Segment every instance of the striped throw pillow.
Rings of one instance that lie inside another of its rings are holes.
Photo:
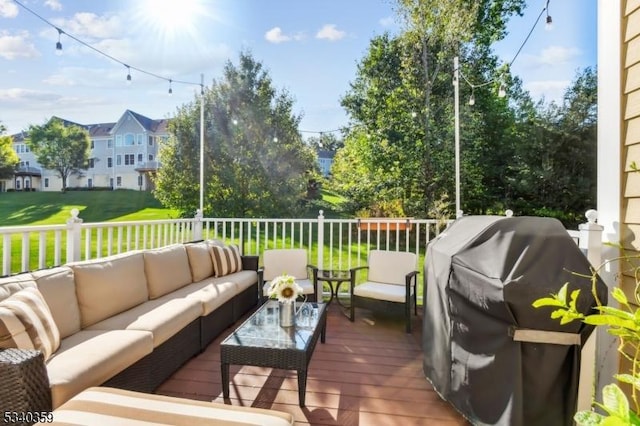
[[[210,245],[210,251],[213,263],[215,277],[221,277],[241,270],[242,266],[240,253],[238,247],[235,245],[224,246]]]
[[[49,309],[40,291],[35,288],[26,288],[15,293],[6,299],[0,302],[0,348],[36,349],[43,353],[45,361],[60,347],[60,334]]]

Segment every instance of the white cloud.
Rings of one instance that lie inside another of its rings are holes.
[[[0,57],[10,60],[21,58],[33,58],[39,56],[39,53],[33,44],[29,40],[29,36],[27,32],[22,32],[16,35],[12,35],[6,32],[0,32]]]
[[[549,65],[556,65],[570,62],[583,54],[580,49],[573,47],[549,46],[541,51],[539,55],[536,55],[535,60],[538,64]]]
[[[20,88],[12,88],[8,89],[0,89],[0,101],[9,103],[10,102],[15,104],[20,103],[27,103],[35,101],[40,102],[54,102],[62,97],[61,96],[50,92],[39,91]]]
[[[291,36],[285,35],[280,27],[274,27],[265,33],[265,39],[270,42],[278,44],[279,43],[286,42],[291,40]]]
[[[553,101],[557,103],[561,103],[565,92],[571,82],[568,80],[539,80],[533,81],[524,84],[524,88],[529,91],[532,99],[543,99],[547,102]]]
[[[62,4],[57,0],[47,0],[44,2],[45,6],[46,6],[53,10],[57,11],[62,10]]]
[[[0,0],[0,17],[9,18],[13,18],[17,16],[19,11],[18,6],[11,0]]]
[[[71,19],[65,20],[55,20],[54,23],[65,31],[81,39],[89,37],[102,39],[107,38],[120,38],[124,31],[124,27],[123,22],[120,16],[111,14],[99,16],[93,13],[84,12],[74,14]]]
[[[336,41],[341,39],[346,36],[346,31],[338,30],[335,24],[326,24],[317,32],[316,37],[318,39],[325,39],[331,41]]]

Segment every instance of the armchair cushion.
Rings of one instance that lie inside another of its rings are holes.
[[[366,282],[355,286],[353,293],[356,296],[370,298],[380,300],[402,303],[406,303],[406,288],[403,286],[392,284],[388,284],[373,282]],[[413,294],[414,289],[412,285],[411,290],[411,294]]]
[[[296,283],[303,289],[303,294],[307,295],[310,294],[315,294],[315,289],[312,280],[308,279],[295,279]],[[265,283],[262,290],[264,296],[268,298],[268,293],[270,285],[269,281]]]
[[[220,277],[240,271],[242,268],[242,262],[240,253],[238,247],[234,245],[224,246],[210,245],[210,252],[214,268],[214,277]]]
[[[407,252],[400,252],[377,250],[371,250],[369,254],[368,263],[369,268],[368,277],[368,281],[406,286],[406,275],[417,268],[417,258],[415,253]]]
[[[40,291],[35,288],[25,288],[12,295],[0,303],[0,348],[9,348],[32,349],[40,350],[43,354],[45,361],[60,347],[60,334],[49,309]]]
[[[285,273],[297,279],[308,279],[307,256],[307,251],[304,249],[270,249],[263,252],[264,278],[265,281],[270,281],[279,276]]]

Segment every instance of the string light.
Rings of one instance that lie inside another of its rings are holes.
[[[499,98],[503,98],[506,97],[506,89],[504,84],[502,83],[501,83],[499,88],[498,95]]]
[[[468,105],[471,106],[475,105],[475,99],[473,91],[473,89],[472,88],[472,92],[468,102]]]
[[[549,14],[549,0],[547,0],[545,8],[546,12],[546,20],[545,29],[548,31],[553,29],[553,22],[552,18]]]
[[[56,27],[55,27],[58,33],[58,40],[56,44],[56,54],[60,55],[61,53],[62,55],[62,49],[61,36],[63,32],[60,28]]]
[[[60,39],[62,34],[82,45],[105,57],[126,67],[128,71],[127,78],[127,84],[130,80],[131,70],[162,80],[169,82],[170,86],[169,93],[172,94],[171,84],[172,82],[186,85],[201,86],[201,93],[204,92],[202,83],[180,80],[173,80],[155,73],[148,71],[144,69],[129,65],[122,61],[95,47],[69,33],[64,31],[28,7],[18,0],[13,0],[16,4],[57,31],[58,33],[58,41],[56,44],[56,54],[62,54],[62,44]]]

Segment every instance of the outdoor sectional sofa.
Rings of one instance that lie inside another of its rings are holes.
[[[28,348],[30,343],[43,354],[30,350],[0,349],[0,406],[0,411],[16,411],[32,409],[34,404],[43,411],[51,408],[33,401],[41,394],[55,409],[87,388],[101,385],[142,392],[152,392],[186,361],[201,351],[224,330],[258,303],[258,256],[240,256],[237,248],[225,247],[220,242],[209,240],[145,250],[138,250],[98,259],[71,263],[62,266],[0,278],[0,347]],[[23,302],[36,304],[43,299],[53,321],[30,321],[49,325],[36,339],[27,325],[21,332],[6,333]],[[43,358],[46,372],[44,383],[50,389],[42,390],[42,384],[27,376],[34,370],[37,377],[38,365]],[[59,345],[51,344],[58,336]]]

